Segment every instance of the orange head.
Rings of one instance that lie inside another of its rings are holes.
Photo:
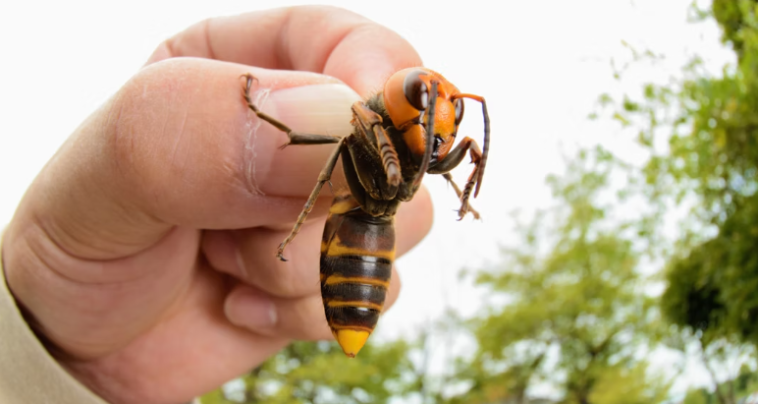
[[[432,81],[436,81],[438,93],[434,107],[435,111],[433,148],[431,162],[433,163],[444,158],[453,146],[459,125],[462,119],[464,110],[463,101],[459,96],[460,92],[455,86],[438,73],[426,68],[418,67],[401,70],[393,74],[384,86],[383,97],[385,106],[395,128],[403,132],[405,142],[412,154],[419,158],[425,154],[426,136],[425,126],[427,119],[426,112],[429,108],[430,92],[432,85]]]

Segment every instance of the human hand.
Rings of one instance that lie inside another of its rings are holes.
[[[276,246],[286,237],[333,146],[295,146],[279,151],[287,136],[250,114],[242,98],[240,75],[250,72],[260,80],[252,97],[261,108],[298,130],[348,134],[351,104],[358,97],[330,76],[338,78],[365,97],[394,71],[421,63],[413,47],[394,33],[352,13],[332,8],[298,7],[209,20],[196,25],[161,45],[144,68],[76,130],[31,185],[7,230],[2,248],[6,279],[19,305],[27,311],[29,322],[57,359],[78,379],[112,403],[184,403],[257,365],[294,339],[330,339],[319,292],[318,266],[323,217],[328,207],[329,191],[317,206],[308,222],[287,251],[288,263],[275,259]],[[398,254],[407,251],[423,237],[431,226],[431,204],[424,190],[401,208],[396,221]],[[391,306],[399,291],[398,276],[394,274],[386,302]]]

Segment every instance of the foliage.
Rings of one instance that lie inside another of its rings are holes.
[[[711,401],[711,396],[706,390],[701,388],[702,389],[692,389],[688,391],[682,403],[683,404],[709,404]]]
[[[754,35],[750,28],[755,26],[754,14],[755,10],[755,1],[714,0],[712,6],[713,14],[723,30],[723,35],[722,40],[726,43],[730,44],[737,54],[742,58],[753,44],[751,36]]]
[[[706,339],[729,338],[734,335],[751,344],[758,344],[758,250],[755,246],[758,238],[758,92],[758,4],[755,0],[714,0],[711,12],[723,29],[723,41],[731,45],[736,53],[736,65],[724,67],[717,75],[708,71],[701,59],[695,57],[684,70],[684,77],[663,85],[647,84],[640,99],[627,96],[615,105],[614,113],[626,126],[638,128],[638,143],[650,153],[643,171],[647,195],[662,207],[664,198],[679,203],[687,201],[692,210],[685,221],[677,255],[669,259],[666,279],[670,283],[662,300],[664,313],[676,324],[701,332]],[[604,105],[613,104],[605,95]]]
[[[646,363],[641,362],[631,368],[619,367],[613,367],[602,375],[590,397],[590,402],[598,404],[637,404],[660,403],[665,401],[669,385],[668,381],[659,375],[651,374]]]
[[[738,376],[723,383],[719,388],[722,391],[730,391],[734,393],[730,398],[731,402],[743,403],[742,399],[758,392],[758,374],[754,372],[747,366],[743,365]],[[709,404],[719,402],[718,395],[703,388],[693,389],[688,390],[682,404]],[[737,400],[739,397],[740,401]]]
[[[758,254],[755,249],[758,244],[758,197],[754,196],[736,210],[720,227],[719,234],[711,240],[700,245],[685,257],[672,262],[668,275],[670,285],[664,294],[662,300],[664,310],[675,323],[689,326],[706,333],[716,330],[718,335],[735,334],[747,341],[758,343],[758,283]]]
[[[241,397],[226,397],[221,389],[204,396],[202,404],[237,404],[241,403],[304,404],[331,403],[329,404],[378,403],[387,402],[390,397],[400,397],[413,390],[416,379],[412,366],[408,357],[409,345],[402,340],[384,345],[368,344],[361,350],[361,354],[355,359],[346,358],[341,349],[333,343],[296,342],[288,347],[243,378],[244,386]]]
[[[473,380],[471,394],[477,394],[491,401],[508,397],[524,403],[527,390],[537,378],[555,384],[566,396],[565,403],[642,403],[661,402],[668,388],[668,384],[651,382],[644,364],[635,359],[635,353],[649,345],[650,332],[657,319],[654,300],[644,295],[645,280],[637,271],[640,253],[634,246],[633,224],[606,219],[614,214],[612,207],[600,204],[610,193],[608,182],[615,164],[601,148],[594,153],[583,152],[570,165],[568,175],[549,179],[557,205],[556,209],[540,214],[531,224],[520,229],[523,239],[518,248],[506,249],[504,264],[480,277],[479,281],[494,294],[504,296],[509,303],[478,320],[475,333],[480,346],[473,366],[482,369],[482,377]]]

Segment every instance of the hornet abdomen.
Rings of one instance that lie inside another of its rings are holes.
[[[348,191],[335,197],[326,222],[321,248],[320,273],[322,295],[327,321],[333,333],[347,355],[353,358],[363,345],[375,326],[382,311],[389,284],[395,253],[394,217],[390,215],[374,217],[362,210],[359,204]]]

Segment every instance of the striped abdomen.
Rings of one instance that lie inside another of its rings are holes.
[[[326,222],[321,249],[321,288],[326,317],[334,335],[347,355],[353,357],[359,351],[374,328],[382,311],[389,284],[395,253],[394,216],[385,216],[373,217],[362,210],[350,193],[344,193],[335,198]]]

